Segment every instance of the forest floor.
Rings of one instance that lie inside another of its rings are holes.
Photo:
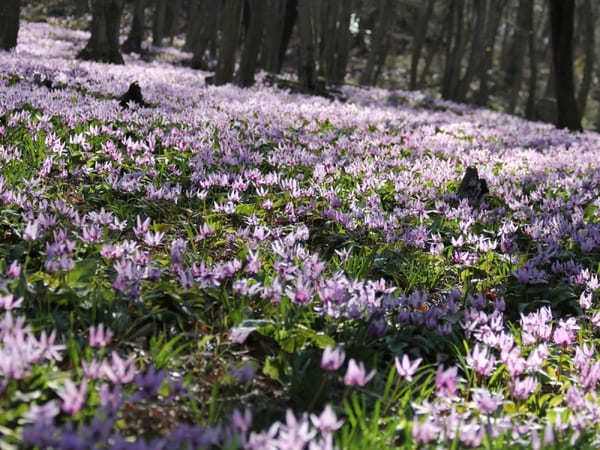
[[[600,404],[595,390],[600,379],[598,281],[600,270],[600,135],[590,132],[575,134],[498,113],[430,98],[420,93],[343,87],[345,102],[291,93],[259,82],[249,89],[205,85],[206,74],[180,65],[187,55],[173,47],[160,50],[150,62],[131,54],[123,67],[74,60],[89,34],[49,23],[23,22],[16,51],[0,55],[0,448],[13,448],[24,442],[42,448],[374,448],[551,447],[598,448]],[[457,194],[467,167],[476,167],[490,192],[472,203]],[[136,81],[148,106],[120,107],[118,98]]]

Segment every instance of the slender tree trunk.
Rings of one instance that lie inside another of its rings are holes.
[[[170,0],[167,5],[165,13],[165,18],[163,28],[163,35],[166,35],[169,39],[171,46],[173,43],[173,39],[177,32],[177,28],[179,23],[178,19],[180,15],[181,5],[181,0]]]
[[[372,49],[369,55],[366,65],[361,74],[359,82],[362,85],[368,85],[373,86],[376,81],[376,66],[384,61],[387,53],[387,44],[388,30],[393,18],[393,0],[379,0],[378,5],[378,16],[375,31],[373,37],[373,42]]]
[[[123,8],[123,0],[93,0],[91,35],[85,48],[79,52],[77,57],[81,59],[101,61],[109,63],[120,64],[124,63],[120,50],[119,42],[121,13]]]
[[[123,53],[133,53],[142,54],[142,43],[144,39],[144,32],[145,12],[146,0],[135,0],[134,8],[134,12],[132,24],[127,40],[123,43],[122,47]]]
[[[585,61],[584,71],[577,98],[577,103],[579,114],[583,117],[586,109],[588,96],[592,83],[596,56],[595,51],[595,12],[591,0],[584,0],[582,13],[583,25],[583,41]]]
[[[413,90],[417,89],[417,79],[418,67],[424,42],[426,37],[430,17],[432,17],[435,0],[428,0],[426,4],[422,4],[419,12],[419,16],[413,39],[413,46],[411,58],[409,89]]]
[[[2,0],[0,3],[0,49],[9,50],[16,47],[20,21],[21,0]]]
[[[241,58],[238,77],[238,82],[240,86],[247,87],[254,84],[254,77],[258,59],[258,55],[262,41],[263,29],[264,10],[265,4],[264,0],[247,0],[247,5],[250,11],[249,26],[246,36]]]
[[[307,91],[314,91],[316,87],[315,48],[314,18],[313,9],[317,6],[313,0],[298,0],[298,32],[299,36],[298,77],[300,83]]]
[[[208,66],[204,59],[206,51],[216,42],[217,30],[220,15],[219,0],[202,0],[193,13],[192,19],[189,26],[193,28],[190,39],[190,48],[193,52],[193,56],[191,62],[191,67],[195,69],[200,69],[207,70]]]
[[[528,26],[530,3],[534,0],[520,0],[517,15],[517,21],[514,39],[512,41],[512,46],[510,52],[510,57],[505,78],[505,87],[508,94],[508,103],[507,112],[512,115],[516,108],[519,98],[519,94],[524,72],[524,59],[526,48],[527,37],[529,30]]]
[[[284,20],[282,40],[279,52],[278,66],[276,68],[276,72],[279,73],[282,69],[286,54],[292,34],[298,15],[298,0],[286,0],[286,4]]]
[[[465,8],[464,7],[464,0],[456,0],[451,3],[449,14],[448,46],[445,71],[444,72],[444,81],[442,87],[442,98],[452,100],[457,99],[457,90],[460,77],[462,56],[464,52],[464,31],[463,33]]]
[[[433,62],[439,51],[442,47],[440,43],[441,39],[439,39],[434,41],[428,50],[424,62],[423,69],[419,77],[417,88],[420,89],[425,86],[433,65]]]
[[[168,0],[156,0],[155,8],[153,17],[152,30],[152,40],[153,46],[158,47],[162,45],[163,37],[164,39],[166,14],[168,5]]]
[[[572,45],[573,39],[574,15],[574,0],[549,0],[552,32],[551,38],[552,44],[555,79],[555,92],[558,110],[558,116],[557,127],[562,128],[568,128],[572,131],[581,131],[582,129],[575,96],[573,69],[573,49]]]
[[[232,82],[235,68],[235,62],[236,50],[239,42],[241,21],[244,2],[243,0],[226,0],[222,13],[222,17],[220,29],[221,33],[221,40],[219,48],[219,55],[214,80],[216,85],[221,85]]]
[[[492,66],[494,51],[496,44],[496,39],[498,35],[498,30],[504,9],[508,0],[499,0],[497,1],[492,1],[488,9],[488,15],[484,48],[484,54],[482,58],[482,62],[477,70],[477,77],[479,80],[479,88],[475,96],[475,103],[483,106],[487,105],[489,94],[489,72]]]
[[[344,83],[350,51],[352,38],[350,30],[350,22],[355,3],[353,0],[345,0],[340,2],[338,20],[338,27],[335,35],[336,39],[336,62],[328,79],[331,83],[338,84]]]
[[[464,76],[458,83],[455,99],[461,102],[465,101],[474,77],[483,63],[483,59],[485,52],[485,48],[486,30],[489,4],[488,0],[473,0],[473,5],[476,15],[476,19],[472,34],[471,48],[466,70]]]
[[[536,53],[536,32],[534,24],[534,2],[531,0],[528,5],[525,23],[528,31],[528,48],[529,70],[530,70],[528,86],[528,95],[525,112],[525,115],[528,120],[535,120],[535,108],[537,85],[537,79],[538,73]]]
[[[264,13],[264,20],[265,36],[269,38],[264,40],[261,52],[260,61],[259,65],[268,72],[277,73],[280,48],[282,44],[283,34],[284,17],[287,2],[279,0],[265,0],[267,3]]]

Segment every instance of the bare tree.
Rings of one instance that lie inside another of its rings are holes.
[[[537,36],[534,19],[534,1],[532,0],[529,3],[525,21],[528,32],[528,49],[529,71],[528,94],[525,111],[526,118],[530,120],[535,120],[535,107],[537,88],[538,67],[536,53],[536,38]]]
[[[499,27],[504,9],[508,0],[498,0],[491,2],[488,8],[488,14],[485,37],[484,48],[484,55],[482,56],[481,63],[476,71],[479,82],[479,88],[475,95],[475,102],[479,105],[487,105],[489,94],[489,87],[490,69],[492,68],[494,51]]]
[[[579,113],[583,116],[586,110],[588,96],[592,85],[595,62],[596,55],[595,42],[595,10],[592,4],[591,0],[584,0],[582,4],[581,13],[581,20],[583,23],[583,46],[585,62],[583,74],[577,97],[577,105]]]
[[[247,0],[246,7],[248,7],[250,16],[249,21],[249,26],[246,35],[240,62],[238,77],[238,85],[246,87],[254,84],[254,77],[256,70],[258,59],[258,55],[262,41],[264,8],[265,4],[264,0]]]
[[[298,0],[298,34],[300,42],[298,56],[298,78],[301,85],[309,91],[314,91],[316,87],[315,46],[315,35],[314,10],[318,5],[312,0]]]
[[[86,60],[94,60],[117,64],[123,64],[124,62],[120,52],[119,39],[121,14],[123,7],[123,0],[93,0],[91,32],[90,38],[85,48],[79,52],[78,58]]]
[[[157,47],[162,45],[162,42],[165,35],[165,24],[168,4],[168,0],[156,0],[152,26],[152,40],[153,46]]]
[[[261,47],[259,63],[260,67],[269,72],[278,74],[281,70],[285,56],[297,17],[297,6],[298,0],[265,0],[266,4],[264,11],[264,35],[269,38],[264,39]]]
[[[141,45],[144,39],[145,12],[146,0],[135,0],[132,25],[127,40],[123,43],[122,48],[123,52],[128,53],[142,53],[142,47]]]
[[[382,66],[386,58],[389,47],[389,29],[393,20],[393,6],[394,4],[392,0],[378,0],[378,15],[376,27],[374,31],[372,49],[367,60],[366,65],[361,74],[359,82],[362,85],[374,85],[377,79],[376,74],[379,73],[378,67]]]
[[[194,53],[191,62],[191,67],[195,69],[209,69],[205,59],[205,52],[217,41],[217,31],[221,10],[219,4],[221,0],[202,0],[197,2],[192,12],[189,27],[186,46]]]
[[[241,18],[243,10],[243,0],[226,0],[222,11],[220,31],[221,33],[221,40],[219,48],[219,55],[214,80],[215,84],[220,85],[232,82],[235,68],[235,57],[239,39],[240,32]]]
[[[21,0],[2,0],[0,3],[0,49],[9,50],[17,45],[17,41],[20,19]]]
[[[413,90],[417,89],[417,74],[419,62],[421,55],[424,42],[427,34],[427,30],[430,18],[432,17],[435,0],[428,0],[426,4],[422,4],[419,13],[417,24],[413,39],[410,74],[409,89]]]
[[[562,128],[568,128],[573,131],[582,131],[581,121],[578,111],[575,95],[573,68],[573,36],[575,0],[550,0],[551,36],[555,82],[555,93],[558,110],[557,127]]]
[[[529,13],[532,0],[520,0],[517,13],[517,20],[515,34],[509,52],[509,59],[504,81],[508,99],[507,113],[513,114],[516,108],[519,97],[519,93],[523,78],[524,70],[524,58],[527,47],[526,45],[529,28]]]

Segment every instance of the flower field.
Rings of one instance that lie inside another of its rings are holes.
[[[600,190],[600,134],[576,134],[487,110],[431,99],[419,93],[343,87],[346,102],[296,94],[260,83],[249,89],[207,86],[204,73],[181,66],[187,55],[173,48],[162,50],[151,63],[130,55],[123,67],[74,60],[89,34],[43,23],[23,23],[16,53],[0,52],[0,448],[114,449],[213,448],[275,449],[380,448],[597,448],[600,444],[599,356]],[[487,183],[490,192],[478,206],[456,195],[464,172],[472,165]],[[149,107],[120,107],[118,97],[136,80]]]

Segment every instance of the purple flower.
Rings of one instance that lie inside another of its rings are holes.
[[[501,394],[493,395],[495,396],[490,395],[489,391],[485,390],[475,391],[473,395],[473,399],[478,410],[483,413],[489,415],[496,411],[501,403],[502,398]]]
[[[25,227],[22,236],[23,240],[27,241],[31,241],[35,240],[39,237],[40,237],[42,233],[39,229],[39,224],[36,220],[32,222],[28,222]]]
[[[411,363],[409,358],[407,354],[403,354],[402,363],[398,357],[395,358],[395,363],[398,374],[403,377],[408,381],[412,381],[413,377],[417,369],[422,361],[422,357],[417,359]]]
[[[103,323],[101,323],[96,327],[93,326],[89,328],[89,346],[96,347],[100,348],[108,345],[113,335],[112,331],[107,328],[105,332]]]
[[[135,365],[133,365],[134,355],[132,355],[126,360],[121,359],[117,353],[114,350],[111,355],[112,362],[104,361],[104,370],[106,375],[112,383],[124,384],[132,382],[136,373]]]
[[[474,369],[479,375],[486,376],[490,375],[493,370],[496,358],[489,354],[489,349],[487,348],[480,349],[479,344],[476,344],[472,351],[467,354],[466,359],[467,364]]]
[[[347,386],[364,386],[372,379],[376,372],[377,371],[373,370],[367,375],[363,362],[357,364],[354,359],[350,359],[348,366],[347,371],[344,377],[344,384]]]
[[[538,381],[533,377],[529,376],[522,380],[518,379],[514,380],[514,381],[510,389],[512,396],[518,399],[522,400],[527,399],[530,395],[536,389],[538,385]]]
[[[73,415],[79,412],[84,403],[87,390],[87,379],[84,379],[79,388],[79,390],[70,379],[66,379],[63,391],[58,391],[57,394],[63,401],[61,407],[64,412]]]
[[[136,217],[136,225],[133,229],[135,235],[139,238],[147,232],[149,228],[151,218],[147,217],[142,223],[142,221],[139,215],[137,216]]]
[[[166,377],[166,372],[162,371],[156,371],[154,367],[150,366],[145,373],[139,373],[135,376],[134,381],[140,390],[145,394],[149,396],[155,396],[160,388],[163,382]]]
[[[33,422],[38,424],[42,424],[48,426],[52,424],[54,419],[60,412],[57,402],[58,401],[52,400],[40,406],[36,404],[32,404],[29,410],[24,417],[29,420]]]
[[[21,265],[20,264],[17,260],[14,260],[5,271],[6,276],[13,278],[15,278],[19,277],[21,269]]]
[[[439,434],[441,430],[439,426],[437,426],[431,418],[426,418],[424,422],[419,422],[419,418],[415,416],[413,420],[412,431],[412,435],[415,440],[420,443],[428,443],[434,440]]]
[[[11,310],[20,307],[24,299],[25,298],[21,297],[17,299],[14,298],[12,294],[9,294],[5,296],[0,296],[0,308],[4,308],[6,310]]]
[[[256,372],[256,368],[252,364],[245,362],[241,369],[238,369],[236,365],[232,365],[230,369],[231,374],[237,381],[241,383],[245,383],[250,382],[253,378]]]
[[[458,384],[457,367],[453,366],[444,371],[443,365],[440,365],[438,368],[435,379],[436,387],[436,395],[447,398],[454,397],[456,394]]]
[[[557,345],[561,345],[565,346],[569,345],[573,343],[575,339],[573,332],[567,328],[563,326],[559,326],[554,332],[553,336],[553,340]]]
[[[250,428],[252,421],[252,415],[250,409],[245,409],[243,414],[236,408],[232,412],[231,423],[233,428],[239,432],[246,432]]]
[[[334,349],[328,345],[324,350],[322,356],[321,367],[325,370],[331,371],[335,371],[339,369],[343,363],[345,358],[345,353],[342,348],[338,348]]]
[[[320,416],[317,417],[315,414],[311,414],[310,418],[314,426],[319,429],[323,433],[330,433],[338,429],[343,425],[344,421],[340,420],[338,421],[335,413],[329,404],[328,404],[323,411]]]
[[[158,232],[152,233],[151,231],[147,231],[144,235],[144,239],[143,239],[145,244],[150,247],[158,247],[161,243],[164,236],[164,232]]]

